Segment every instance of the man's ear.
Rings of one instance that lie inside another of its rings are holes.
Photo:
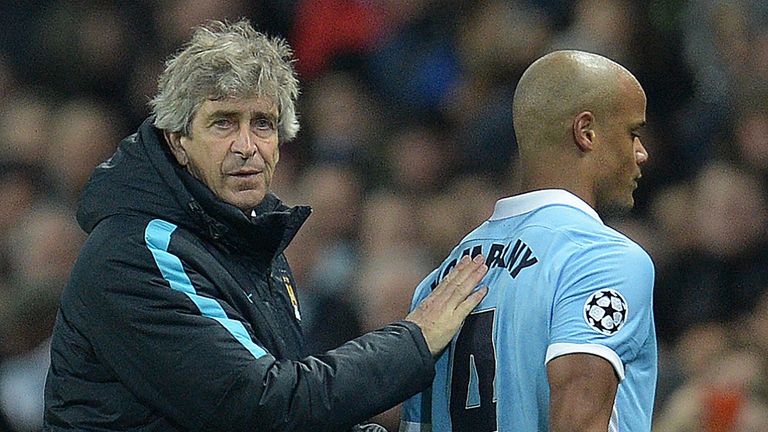
[[[594,129],[594,116],[592,112],[588,111],[583,111],[575,116],[573,122],[573,129],[574,141],[581,152],[588,152],[594,149],[595,132]]]
[[[167,142],[172,153],[178,162],[182,166],[186,166],[189,162],[186,151],[182,145],[181,141],[182,139],[182,134],[179,132],[172,132],[164,131],[164,135]]]

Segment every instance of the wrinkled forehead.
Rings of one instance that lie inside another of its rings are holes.
[[[252,95],[244,97],[232,96],[220,98],[211,98],[204,100],[197,110],[198,114],[206,115],[217,112],[222,113],[233,113],[268,114],[276,118],[279,114],[277,98],[267,96]]]
[[[260,69],[251,74],[243,75],[237,74],[232,71],[224,71],[217,76],[213,77],[213,81],[201,84],[198,95],[207,100],[244,99],[259,97],[270,99],[275,101],[279,101],[281,86],[277,79],[270,77],[261,76],[260,72],[264,71]]]

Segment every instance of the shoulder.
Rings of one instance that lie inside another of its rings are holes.
[[[556,243],[560,246],[577,251],[585,251],[595,248],[628,248],[635,249],[639,252],[644,252],[636,243],[621,233],[606,225],[601,221],[579,209],[565,205],[549,205],[532,212],[519,222],[518,228],[529,234],[529,238],[538,238],[547,243]]]
[[[645,286],[652,285],[655,273],[654,264],[649,254],[639,245],[627,237],[608,227],[604,227],[602,230],[587,234],[582,233],[577,247],[573,248],[567,259],[571,265],[567,266],[574,276],[583,275],[603,275],[602,277],[618,280],[635,280]]]
[[[106,255],[149,250],[156,247],[169,248],[183,248],[202,244],[202,240],[196,235],[184,227],[159,218],[152,218],[140,216],[124,215],[118,215],[106,219],[97,225],[89,235],[84,249],[97,249],[100,255]]]
[[[146,218],[131,216],[117,215],[105,219],[95,226],[84,243],[77,260],[71,272],[69,281],[62,295],[62,311],[72,317],[80,317],[79,321],[93,323],[96,316],[107,315],[105,311],[117,299],[126,299],[126,293],[138,293],[144,283],[157,278],[151,253],[147,250],[144,240],[144,230],[148,222]]]
[[[566,206],[548,206],[537,211],[527,225],[528,238],[532,240],[528,243],[531,248],[545,249],[553,270],[562,282],[580,280],[586,276],[591,278],[598,275],[602,278],[621,280],[628,278],[634,278],[644,286],[652,285],[655,271],[653,262],[649,254],[639,245],[625,235],[606,225],[600,220],[577,209]]]
[[[531,224],[533,229],[538,229],[543,233],[547,233],[551,236],[559,239],[564,243],[569,243],[573,246],[574,250],[584,254],[603,253],[613,250],[632,257],[650,261],[650,257],[644,249],[625,235],[606,225],[601,221],[575,208],[559,205],[554,205],[543,208],[537,212],[535,224]]]
[[[143,234],[149,219],[133,216],[117,215],[105,219],[95,226],[88,236],[80,254],[80,260],[93,261],[109,261],[121,256],[134,253],[144,248]]]
[[[579,253],[583,260],[600,263],[612,264],[625,271],[654,272],[653,262],[649,254],[638,244],[623,234],[607,226],[603,225],[600,229],[582,237],[581,247]]]
[[[88,236],[72,272],[70,285],[77,290],[98,284],[101,288],[121,286],[120,281],[152,278],[157,272],[158,251],[167,252],[179,257],[191,257],[200,255],[204,249],[200,239],[187,230],[159,219],[126,215],[117,215],[106,219],[99,223]]]

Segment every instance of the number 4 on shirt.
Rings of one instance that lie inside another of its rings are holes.
[[[495,309],[490,309],[473,313],[467,317],[455,343],[452,362],[450,404],[451,423],[453,432],[492,432],[497,431],[495,386],[496,363],[493,333]]]

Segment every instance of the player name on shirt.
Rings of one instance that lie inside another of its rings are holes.
[[[457,263],[460,258],[467,255],[474,257],[480,253],[486,256],[486,264],[490,271],[494,268],[502,268],[506,269],[512,278],[516,278],[519,273],[524,269],[536,264],[538,260],[529,246],[519,238],[515,241],[507,244],[492,243],[490,246],[481,244],[469,247],[463,250],[460,256],[448,262],[443,271],[438,273],[438,277],[430,284],[433,290],[437,285],[450,271]]]

